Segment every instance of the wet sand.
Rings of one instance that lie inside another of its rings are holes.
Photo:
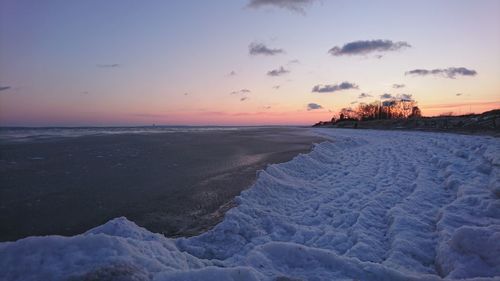
[[[285,162],[300,153],[308,152],[314,143],[320,143],[323,139],[308,135],[305,128],[249,128],[244,130],[226,131],[111,135],[64,138],[23,143],[0,143],[0,241],[10,241],[33,235],[76,235],[118,216],[125,216],[152,231],[162,233],[170,237],[196,235],[213,226],[221,220],[225,211],[232,206],[232,199],[255,181],[257,171],[264,168],[267,164]]]

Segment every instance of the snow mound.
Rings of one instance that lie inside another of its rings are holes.
[[[330,141],[319,144],[308,154],[298,156],[289,162],[269,166],[259,173],[256,183],[237,198],[238,206],[228,211],[223,222],[204,234],[189,238],[170,239],[150,232],[123,218],[114,219],[83,234],[71,237],[54,236],[25,238],[15,242],[0,243],[0,280],[258,280],[294,281],[299,280],[440,280],[445,279],[500,280],[500,141],[495,138],[432,133],[353,130],[315,129],[314,133],[326,136]]]
[[[212,263],[195,258],[178,250],[173,241],[159,234],[154,234],[123,218],[117,218],[84,234],[71,237],[54,236],[38,237],[30,237],[14,242],[0,243],[0,280],[61,280],[69,278],[95,280],[89,277],[98,277],[103,280],[105,276],[127,276],[128,280],[148,280],[157,273],[164,271],[194,269],[204,267]]]

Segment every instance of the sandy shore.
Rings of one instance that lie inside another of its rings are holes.
[[[143,135],[139,134],[96,136],[88,136],[22,143],[0,144],[0,241],[14,240],[28,236],[53,234],[74,235],[101,224],[115,217],[124,216],[151,231],[163,233],[168,236],[191,235],[197,234],[211,227],[221,220],[225,210],[231,206],[231,200],[255,181],[257,171],[268,164],[288,161],[299,153],[309,151],[313,143],[323,141],[318,137],[308,136],[307,129],[295,128],[261,128],[233,131],[174,133]]]

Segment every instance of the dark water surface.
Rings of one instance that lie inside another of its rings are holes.
[[[211,227],[222,219],[224,211],[232,206],[231,200],[255,181],[257,171],[270,163],[278,163],[290,160],[299,153],[308,152],[314,143],[322,142],[321,138],[309,135],[307,128],[264,128],[185,130],[152,133],[136,132],[124,132],[113,134],[79,134],[68,137],[63,134],[41,138],[22,135],[23,141],[1,141],[0,146],[0,241],[14,240],[28,236],[53,234],[70,235],[78,234],[118,216],[125,216],[152,231],[163,233],[168,236],[195,235]]]

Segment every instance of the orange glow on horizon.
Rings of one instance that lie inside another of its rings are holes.
[[[420,106],[421,109],[424,116],[438,116],[438,115],[451,113],[454,115],[460,115],[472,113],[479,114],[488,111],[496,109],[500,109],[500,101],[494,102],[478,102],[472,101],[472,102],[440,104],[428,105],[424,105]]]
[[[239,112],[209,111],[191,111],[164,113],[113,113],[75,114],[68,111],[64,112],[31,112],[31,114],[12,114],[7,118],[2,118],[2,126],[27,126],[57,126],[134,126],[165,125],[222,126],[248,126],[271,125],[294,125],[309,126],[321,121],[328,121],[337,113],[322,109],[308,111],[304,110],[275,112],[271,111]],[[450,112],[454,115],[473,113],[479,113],[500,108],[500,102],[469,102],[471,103],[425,105],[420,106],[424,116],[436,116]]]
[[[333,113],[325,110],[309,111],[297,111],[275,112],[270,111],[250,112],[234,112],[212,111],[183,112],[161,113],[121,113],[113,114],[109,113],[105,114],[101,113],[90,114],[72,114],[68,112],[63,113],[59,112],[50,114],[42,112],[27,114],[10,115],[9,118],[3,118],[2,123],[15,126],[27,124],[31,126],[111,126],[158,125],[183,125],[204,126],[202,125],[239,126],[278,125],[311,125],[319,121],[332,119]]]

